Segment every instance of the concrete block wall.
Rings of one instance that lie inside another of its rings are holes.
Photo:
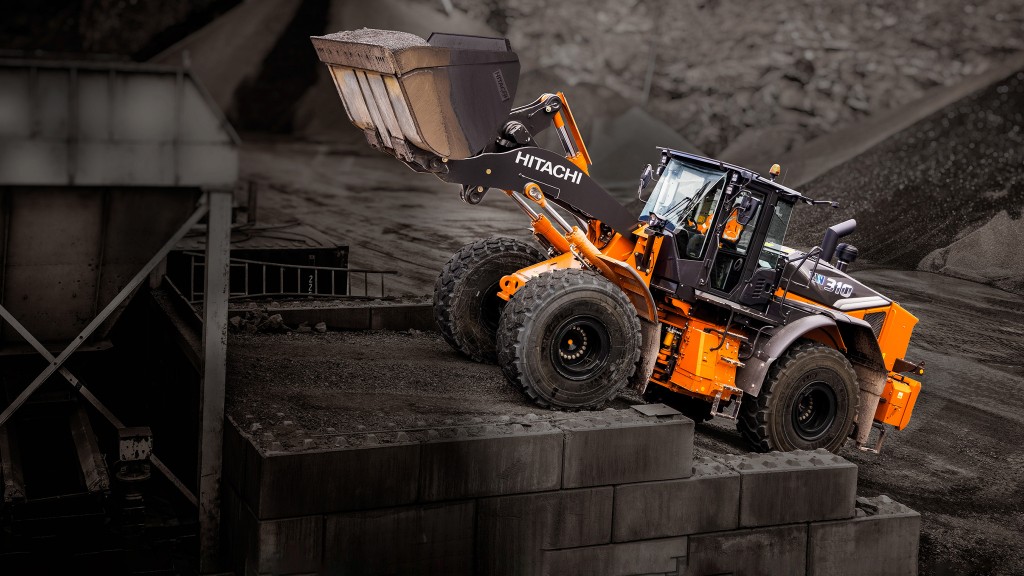
[[[436,323],[433,316],[432,305],[421,303],[369,303],[353,302],[345,305],[329,307],[282,307],[267,309],[267,313],[281,315],[285,325],[295,327],[305,323],[311,326],[324,322],[329,329],[348,331],[381,330],[403,331],[413,329],[423,331],[436,331]],[[242,314],[249,309],[240,308],[231,311],[231,315]]]
[[[680,415],[646,416],[634,410],[609,410],[595,413],[563,414],[549,420],[510,418],[442,429],[313,436],[295,444],[248,437],[234,425],[227,427],[225,442],[224,526],[226,555],[237,574],[352,574],[609,575],[816,574],[916,574],[919,515],[889,500],[855,500],[856,466],[827,452],[714,457],[693,457],[693,423]]]

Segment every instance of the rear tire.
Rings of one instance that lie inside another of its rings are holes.
[[[571,410],[599,408],[620,392],[636,369],[641,344],[640,323],[633,306],[620,288],[596,273],[583,270],[569,269],[547,272],[531,280],[516,293],[503,311],[497,335],[498,362],[509,381],[521,389],[538,405]]]
[[[817,342],[800,341],[773,363],[758,396],[744,395],[737,425],[740,432],[755,449],[764,452],[775,450],[783,451],[825,449],[835,453],[841,448],[852,431],[856,417],[859,390],[857,377],[849,360],[838,351]]]
[[[442,336],[453,348],[474,361],[492,363],[497,360],[495,335],[502,311],[506,303],[497,296],[501,278],[545,259],[544,254],[537,248],[522,241],[509,238],[492,238],[471,243],[454,254],[444,266],[435,283],[433,310],[436,323]]]

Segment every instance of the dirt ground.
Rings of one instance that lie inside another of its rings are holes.
[[[863,495],[887,494],[922,513],[921,574],[939,576],[954,574],[1014,575],[1024,573],[1024,552],[1019,535],[1024,528],[1024,453],[1018,441],[1024,436],[1024,400],[1018,392],[1024,388],[1024,299],[986,286],[927,273],[880,270],[861,271],[856,276],[896,298],[920,318],[908,356],[926,361],[923,391],[909,428],[891,433],[881,456],[867,455],[848,448],[841,454],[859,465],[859,492]],[[533,406],[505,381],[497,367],[470,362],[453,352],[436,333],[363,332],[351,333],[256,335],[233,335],[229,349],[229,414],[247,427],[258,424],[254,436],[273,430],[277,438],[298,428],[315,437],[330,427],[340,433],[414,431],[433,427],[539,418],[556,418],[560,415]],[[696,446],[707,453],[740,453],[749,450],[730,421],[716,421],[698,428]],[[622,409],[638,401],[635,397],[620,397],[611,406]]]

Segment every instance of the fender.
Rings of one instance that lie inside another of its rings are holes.
[[[836,343],[839,349],[846,348],[846,353],[852,363],[873,371],[886,372],[879,346],[868,322],[839,313],[834,317],[824,314],[816,314],[804,317],[776,329],[766,343],[757,350],[744,367],[737,370],[736,385],[746,394],[757,396],[772,364],[796,341],[811,332],[820,329],[827,333],[841,335],[841,341]]]
[[[648,286],[635,270],[631,266],[602,254],[598,257],[606,264],[615,277],[607,278],[620,287],[634,305],[638,314],[641,318],[653,323],[658,323],[658,314],[656,304]]]

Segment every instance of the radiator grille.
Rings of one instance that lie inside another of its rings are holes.
[[[876,338],[879,337],[882,328],[885,320],[886,314],[885,312],[874,312],[865,315],[864,319],[869,323]]]

